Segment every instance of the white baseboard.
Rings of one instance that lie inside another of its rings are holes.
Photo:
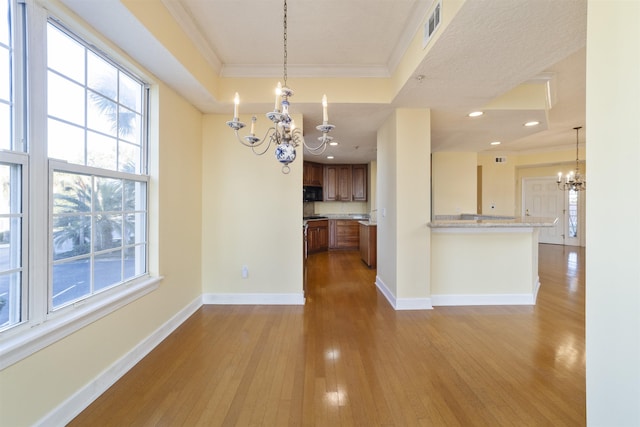
[[[530,294],[464,294],[442,295],[431,295],[431,298],[433,306],[467,306],[490,305],[535,305],[540,284],[539,277],[536,277],[533,287],[533,292]]]
[[[481,295],[432,295],[431,299],[433,306],[468,306],[491,305],[535,305],[535,294],[483,294]]]
[[[376,286],[395,310],[419,310],[432,309],[431,298],[396,298],[379,276],[376,276]]]
[[[222,305],[304,305],[305,299],[303,293],[282,294],[275,294],[267,293],[261,294],[229,293],[225,294],[207,293],[202,296],[203,304]]]
[[[132,368],[194,313],[202,304],[202,298],[199,296],[126,354],[89,383],[75,393],[37,422],[35,426],[59,426],[67,424]]]

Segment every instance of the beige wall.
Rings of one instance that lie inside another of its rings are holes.
[[[432,191],[434,215],[451,215],[463,213],[476,213],[477,209],[476,203],[477,197],[477,173],[478,157],[477,153],[461,152],[437,152],[432,154],[433,180]]]
[[[381,279],[392,294],[397,296],[397,284],[396,280],[397,272],[397,218],[395,210],[397,203],[397,180],[396,131],[397,112],[394,112],[377,132],[377,200],[378,204],[377,219],[377,277]]]
[[[423,307],[430,294],[429,285],[429,267],[430,239],[427,224],[430,217],[430,111],[422,109],[397,109],[378,132],[377,187],[378,258],[377,275],[378,284],[387,289],[391,297],[395,299],[397,309],[407,308],[411,305]]]
[[[516,200],[515,177],[514,179],[516,165],[514,160],[514,156],[508,155],[506,163],[496,163],[495,160],[496,155],[488,155],[478,155],[478,165],[482,167],[482,214],[487,215],[504,215],[509,216],[514,215]]]
[[[591,426],[640,426],[640,309],[640,222],[637,217],[640,210],[640,120],[640,1],[604,1],[588,0],[587,42],[586,121],[588,179],[586,275],[586,353],[587,423]]]
[[[445,229],[432,232],[432,271],[431,275],[433,296],[477,296],[506,295],[535,295],[537,279],[537,239],[535,234],[528,229],[517,232],[504,232],[487,230],[468,232],[468,230],[449,230]],[[460,267],[463,259],[464,268]]]
[[[302,219],[302,156],[291,164],[291,171],[288,175],[281,173],[281,166],[273,155],[273,145],[264,156],[257,156],[237,141],[233,132],[225,123],[230,117],[219,115],[206,115],[204,119],[202,157],[203,180],[202,191],[203,220],[202,237],[202,271],[203,293],[213,295],[272,294],[302,297],[303,286]],[[256,135],[264,135],[269,124],[266,119],[259,119],[256,128]],[[245,264],[249,271],[248,278],[242,279],[241,270]],[[241,120],[250,123],[250,115],[243,115],[241,110]],[[302,123],[302,116],[294,116],[295,123]]]
[[[0,372],[0,424],[8,426],[27,426],[36,422],[106,370],[200,295],[201,175],[201,114],[171,90],[162,85],[153,94],[161,100],[154,120],[159,140],[152,144],[151,187],[151,204],[160,213],[151,223],[150,250],[157,258],[152,261],[152,270],[165,277],[158,289],[111,314]]]

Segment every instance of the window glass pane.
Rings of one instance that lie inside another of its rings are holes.
[[[141,153],[140,147],[123,142],[121,142],[119,146],[119,166],[117,170],[130,173],[141,173],[141,167],[140,163]]]
[[[145,256],[146,250],[146,245],[139,245],[137,246],[125,248],[124,263],[124,280],[127,280],[145,273],[146,271],[146,260]]]
[[[569,237],[575,238],[578,234],[578,192],[574,190],[570,190],[568,193],[568,203],[569,233]]]
[[[119,110],[119,136],[125,140],[139,145],[141,136],[140,127],[140,115],[126,108],[120,107]]]
[[[112,100],[117,100],[117,78],[118,72],[116,68],[103,59],[98,56],[94,53],[89,51],[87,55],[88,85],[91,89]]]
[[[146,209],[146,183],[127,180],[124,183],[124,202],[125,204],[124,209],[128,211],[132,211],[136,210],[140,211]]]
[[[21,224],[21,218],[0,218],[0,272],[4,272],[21,268],[22,267],[21,248],[20,242],[22,229]]]
[[[91,216],[87,215],[65,215],[63,216],[54,217],[53,236],[53,260],[59,260],[89,254],[91,246]]]
[[[142,100],[143,88],[141,84],[130,77],[123,73],[120,73],[120,93],[119,102],[128,108],[138,113],[142,113]]]
[[[84,138],[85,132],[82,127],[61,122],[55,119],[48,119],[48,157],[58,159],[65,160],[71,163],[80,164],[84,164],[85,154],[85,147]]]
[[[118,250],[96,255],[94,263],[94,290],[97,291],[118,283],[123,282],[122,273],[122,250]]]
[[[113,136],[115,137],[118,125],[117,116],[117,104],[105,97],[94,92],[88,92],[88,96],[87,103],[88,107],[87,122],[87,127],[98,132]]]
[[[5,164],[0,164],[0,214],[7,214],[11,213],[11,183],[11,170],[12,166]]]
[[[53,291],[52,306],[56,308],[89,295],[92,292],[90,287],[91,279],[90,259],[86,257],[84,258],[76,259],[66,262],[55,264],[53,267]]]
[[[12,146],[13,125],[12,122],[12,105],[13,101],[11,95],[12,76],[11,67],[11,46],[12,46],[10,34],[9,9],[9,1],[4,0],[0,0],[0,149],[10,150]]]
[[[10,66],[10,53],[9,49],[1,45],[0,46],[0,100],[8,102],[10,99],[10,86],[11,82],[10,75],[11,77]]]
[[[0,44],[9,45],[10,43],[10,37],[9,14],[9,0],[0,0]]]
[[[84,100],[85,96],[85,91],[83,87],[54,73],[48,72],[48,116],[55,117],[81,126],[85,126],[85,104]]]
[[[88,132],[87,137],[87,165],[112,170],[116,170],[117,160],[117,143],[116,139],[112,138],[92,132]]]
[[[10,149],[11,147],[12,126],[11,123],[11,113],[9,105],[0,102],[0,149]]]
[[[125,240],[125,244],[128,245],[143,243],[146,239],[146,226],[145,221],[146,217],[144,213],[138,213],[134,214],[130,214],[126,215],[125,220],[124,226]]]
[[[122,246],[122,215],[105,215],[96,215],[96,230],[94,251],[101,251],[116,248]]]
[[[83,212],[91,212],[92,185],[90,176],[55,171],[53,177],[53,188],[54,204],[53,211],[54,215],[69,213],[73,214]]]
[[[96,177],[95,180],[96,185],[95,194],[95,204],[94,209],[99,212],[110,211],[122,211],[122,203],[123,189],[122,180],[112,178]]]
[[[85,84],[85,48],[79,43],[64,33],[53,25],[48,25],[47,34],[47,55],[48,67],[69,78],[83,85]]]
[[[21,302],[22,298],[22,280],[20,272],[15,272],[13,273],[0,275],[0,330],[16,324],[22,322],[22,306]]]

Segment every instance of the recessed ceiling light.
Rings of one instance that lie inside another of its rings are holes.
[[[330,155],[326,157],[328,158],[326,159],[334,159],[334,156]]]
[[[331,146],[337,146],[338,144],[338,142],[334,141],[333,141],[328,144]]]
[[[478,117],[483,115],[484,113],[481,111],[475,111],[468,114],[468,117]]]
[[[524,124],[524,126],[529,127],[538,125],[541,123],[538,121],[529,121]]]
[[[491,145],[499,145],[502,143],[499,141],[494,141],[489,144]]]

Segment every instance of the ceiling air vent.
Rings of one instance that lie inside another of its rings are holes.
[[[507,158],[506,156],[502,156],[500,157],[495,157],[495,163],[505,163],[507,162]]]
[[[423,41],[423,49],[427,46],[432,36],[435,32],[439,26],[441,21],[441,2],[439,0],[424,26]]]

